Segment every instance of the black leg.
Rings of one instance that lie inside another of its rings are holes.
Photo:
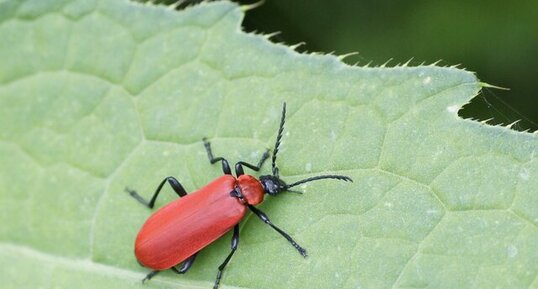
[[[236,175],[239,176],[244,174],[243,167],[242,168],[243,165],[255,171],[259,171],[266,160],[268,159],[269,155],[269,150],[266,150],[262,156],[260,160],[257,165],[254,165],[241,161],[237,163],[236,163],[235,167]]]
[[[239,240],[239,226],[238,224],[234,226],[234,230],[231,243],[231,251],[227,257],[222,264],[218,267],[218,271],[215,283],[213,289],[217,289],[219,286],[220,281],[222,276],[222,273],[224,269],[230,260],[237,248]]]
[[[150,280],[152,278],[161,271],[154,271],[150,272],[143,280],[142,278],[142,283],[146,283],[145,282]]]
[[[188,271],[194,262],[194,261],[196,257],[197,253],[196,253],[190,257],[183,262],[181,267],[179,270],[174,267],[170,268],[176,273],[179,274],[183,274]],[[151,279],[160,272],[162,271],[157,271],[157,270],[149,273],[142,281],[142,283],[146,283],[145,282],[150,280]]]
[[[204,146],[206,150],[210,163],[213,164],[219,161],[221,161],[222,165],[222,169],[225,175],[226,174],[230,174],[231,176],[231,170],[228,161],[222,157],[214,157],[211,149],[211,145],[209,141],[205,138],[203,138]]]
[[[271,222],[265,213],[255,207],[251,205],[248,205],[249,209],[255,214],[263,221],[267,224],[269,225],[279,233],[291,243],[291,245],[295,247],[303,257],[307,257],[307,253],[306,250],[299,245],[285,232],[273,224]]]
[[[180,197],[187,195],[187,193],[183,187],[179,182],[178,180],[173,177],[167,177],[160,183],[150,201],[149,202],[142,197],[135,191],[128,188],[124,189],[133,197],[141,203],[146,206],[150,208],[153,208],[158,195],[160,192],[163,186],[167,181],[174,190],[179,196]]]
[[[180,269],[178,269],[174,267],[170,268],[176,273],[179,274],[183,274],[187,272],[190,268],[194,262],[196,257],[198,253],[196,253],[190,257],[183,262]]]

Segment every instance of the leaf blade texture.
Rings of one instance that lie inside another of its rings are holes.
[[[151,212],[135,203],[123,190],[128,185],[148,197],[162,178],[173,174],[192,192],[220,174],[220,167],[209,165],[200,139],[210,137],[217,155],[253,162],[274,142],[282,102],[287,101],[289,110],[284,139],[278,161],[282,177],[289,182],[320,173],[337,173],[352,176],[354,184],[326,181],[306,185],[303,195],[285,194],[269,199],[260,207],[310,252],[308,259],[301,258],[287,242],[256,219],[248,216],[242,223],[239,249],[224,274],[223,288],[478,288],[537,288],[538,260],[538,167],[536,134],[522,133],[458,118],[457,110],[479,92],[480,84],[473,73],[450,67],[351,67],[333,56],[297,53],[285,45],[273,44],[263,36],[241,32],[242,9],[228,2],[205,3],[180,12],[165,7],[121,1],[57,1],[7,1],[0,3],[0,34],[7,44],[0,45],[0,215],[0,265],[4,288],[42,287],[47,288],[211,288],[216,269],[229,251],[229,235],[202,251],[190,272],[181,276],[165,272],[143,286],[140,282],[147,270],[138,266],[132,251],[136,231]],[[157,207],[175,198],[170,189],[166,189]]]

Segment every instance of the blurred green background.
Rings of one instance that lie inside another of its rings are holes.
[[[410,65],[428,64],[441,60],[439,65],[455,65],[476,72],[481,81],[494,85],[508,88],[511,90],[485,89],[458,113],[463,117],[483,120],[492,118],[491,124],[507,124],[520,120],[513,128],[519,130],[538,130],[538,0],[523,0],[510,2],[498,0],[477,0],[473,1],[455,0],[428,1],[424,0],[401,1],[379,0],[375,1],[359,0],[266,0],[263,5],[247,13],[243,24],[245,31],[255,31],[266,34],[281,31],[271,40],[288,44],[306,43],[297,50],[302,51],[333,52],[338,55],[356,52],[360,54],[348,57],[344,60],[350,64],[379,66],[390,60],[388,66],[404,63],[411,59]],[[235,0],[242,4],[251,4],[257,1]],[[188,0],[180,7],[200,1]]]

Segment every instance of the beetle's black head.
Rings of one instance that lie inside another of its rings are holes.
[[[291,184],[286,184],[283,180],[279,178],[279,171],[276,165],[276,160],[283,133],[285,121],[286,107],[286,103],[284,103],[282,113],[281,120],[272,156],[272,175],[265,175],[260,177],[259,179],[263,187],[264,192],[274,196],[281,192],[285,191],[297,193],[301,193],[302,192],[290,190],[292,187],[312,181],[316,180],[325,179],[336,179],[346,181],[352,181],[350,177],[338,175],[326,175],[316,176],[308,178],[295,182]]]
[[[283,181],[279,178],[275,176],[269,175],[264,175],[259,178],[265,193],[274,196],[283,191],[286,191],[288,187],[284,181]]]

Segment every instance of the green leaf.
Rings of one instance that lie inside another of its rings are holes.
[[[229,2],[206,3],[180,12],[165,7],[121,1],[2,1],[0,5],[0,220],[0,279],[4,288],[211,288],[218,266],[229,252],[229,234],[202,251],[188,274],[162,273],[143,286],[140,281],[148,271],[137,264],[133,254],[133,243],[138,229],[151,212],[124,193],[125,186],[135,188],[148,198],[164,176],[175,175],[192,192],[221,174],[219,165],[209,165],[201,140],[205,135],[212,140],[215,154],[227,157],[232,163],[239,160],[254,162],[274,143],[282,102],[287,101],[289,110],[286,131],[278,161],[284,180],[291,181],[322,173],[337,173],[351,176],[355,182],[321,181],[303,186],[304,195],[283,194],[268,200],[260,208],[310,252],[304,260],[282,237],[251,215],[242,222],[240,246],[223,277],[224,288],[538,288],[538,136],[460,119],[456,113],[481,87],[474,74],[454,68],[433,66],[380,68],[346,66],[335,56],[297,54],[287,46],[270,43],[265,37],[239,31],[243,10]],[[165,188],[157,207],[176,198],[169,188]]]

